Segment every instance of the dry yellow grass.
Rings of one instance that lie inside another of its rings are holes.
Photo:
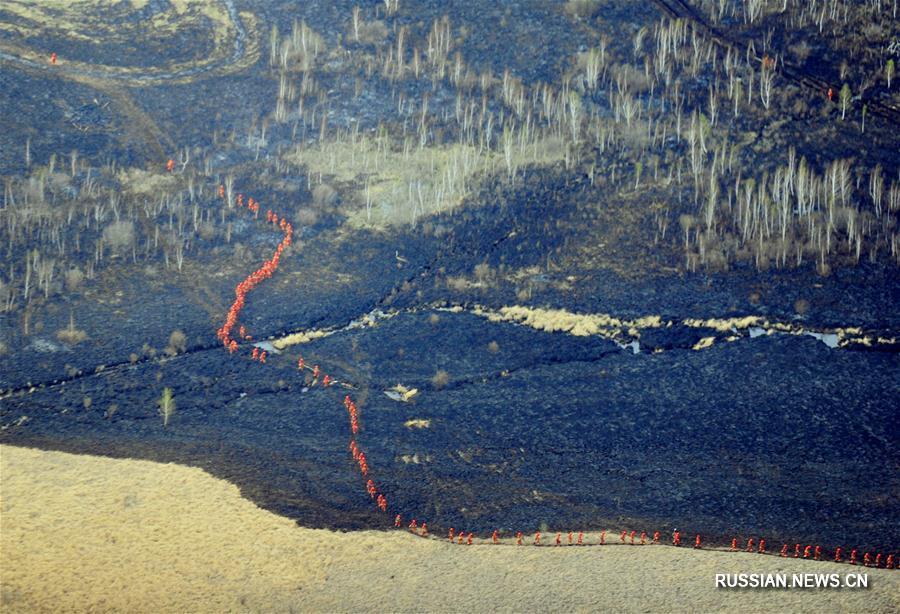
[[[306,168],[313,174],[326,175],[343,184],[355,184],[348,213],[348,223],[353,226],[385,227],[412,223],[421,217],[450,210],[460,205],[481,176],[507,168],[503,151],[459,144],[419,147],[411,142],[402,150],[395,149],[388,137],[344,137],[345,140],[326,141],[315,147],[298,146],[283,157],[289,162]],[[534,139],[524,147],[516,146],[510,153],[510,163],[515,169],[527,164],[549,164],[565,158],[565,148],[558,139],[548,137]]]
[[[715,337],[704,337],[694,344],[692,348],[693,350],[697,351],[709,348],[713,346],[715,341]]]
[[[339,331],[346,330],[351,330],[362,328],[374,327],[381,321],[395,317],[401,313],[397,311],[383,312],[377,310],[354,320],[344,327],[339,329],[335,328],[317,329],[296,332],[277,339],[272,340],[272,346],[278,350],[283,350],[294,345],[305,344],[321,338],[329,336]]]
[[[85,331],[71,327],[57,331],[56,335],[57,339],[69,345],[76,345],[86,340],[89,337]]]
[[[173,174],[156,173],[151,170],[145,170],[137,168],[130,168],[119,173],[119,179],[125,191],[134,196],[157,197],[161,194],[169,194],[175,191],[178,186],[177,178]]]
[[[300,332],[287,335],[286,336],[272,341],[272,346],[279,350],[283,350],[288,347],[295,345],[308,343],[316,339],[327,337],[335,331],[327,330],[313,330],[306,332]]]
[[[430,428],[430,419],[423,419],[419,418],[417,419],[411,419],[404,422],[404,426],[411,429],[416,428],[420,429],[425,428]]]
[[[697,328],[710,328],[722,332],[726,332],[732,329],[745,329],[756,326],[772,326],[767,321],[758,316],[744,316],[744,317],[721,319],[685,319],[683,323],[687,326]]]
[[[587,336],[598,335],[610,338],[618,338],[626,332],[635,337],[639,336],[638,330],[645,328],[657,328],[664,325],[659,315],[646,316],[635,320],[623,320],[608,314],[579,314],[560,309],[545,309],[514,305],[495,310],[476,306],[472,312],[494,322],[503,321],[516,322],[540,330],[551,332],[564,332],[577,336]]]
[[[514,322],[547,332],[562,332],[576,336],[601,336],[612,340],[639,339],[641,329],[669,327],[680,323],[677,321],[664,320],[658,315],[645,316],[632,320],[620,319],[609,314],[579,314],[560,309],[546,309],[515,305],[503,307],[497,310],[475,305],[471,312],[494,322]],[[723,332],[742,330],[758,327],[770,334],[776,332],[797,335],[807,334],[808,330],[797,324],[773,321],[757,316],[745,316],[725,319],[683,319],[680,324],[688,327],[709,329]],[[862,328],[846,328],[824,329],[815,332],[837,335],[838,344],[843,346],[853,342],[869,346],[873,338],[862,335]],[[705,337],[695,344],[693,350],[702,350],[714,346],[715,337]],[[896,338],[878,337],[878,344],[896,344]],[[475,286],[460,277],[463,289]],[[741,340],[741,336],[729,336],[726,341]],[[448,286],[452,280],[448,278]]]
[[[366,532],[344,533],[304,529],[241,498],[236,487],[195,468],[131,460],[119,460],[0,446],[0,508],[2,512],[0,566],[3,612],[81,611],[102,612],[235,612],[500,611],[751,611],[896,611],[900,604],[900,574],[886,570],[868,570],[871,590],[724,591],[713,588],[715,572],[849,572],[850,566],[762,556],[653,547],[553,548],[448,545],[441,540],[422,540],[403,533]]]

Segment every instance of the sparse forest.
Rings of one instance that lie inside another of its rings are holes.
[[[277,85],[277,93],[246,131],[214,134],[210,143],[180,149],[171,174],[159,163],[147,169],[122,167],[115,161],[100,165],[72,150],[36,160],[29,141],[18,144],[26,172],[5,177],[1,227],[5,256],[1,297],[4,311],[27,314],[33,302],[75,292],[108,264],[162,266],[164,271],[182,272],[186,259],[243,261],[246,246],[233,238],[236,219],[215,199],[217,186],[224,186],[232,203],[236,173],[215,163],[219,151],[240,148],[254,152],[254,174],[273,187],[303,176],[306,185],[293,185],[298,222],[314,225],[322,215],[337,214],[358,227],[413,226],[472,201],[484,176],[495,176],[513,184],[527,168],[559,165],[571,176],[587,176],[602,201],[626,194],[644,225],[629,230],[681,254],[673,264],[687,270],[721,270],[745,262],[760,270],[814,264],[820,274],[864,260],[900,265],[900,178],[896,158],[883,150],[864,152],[848,144],[891,135],[900,95],[892,82],[894,59],[887,50],[900,34],[893,2],[756,2],[705,1],[694,7],[711,25],[667,15],[615,38],[601,32],[588,47],[559,62],[560,72],[550,79],[525,82],[512,71],[467,58],[465,29],[446,15],[435,17],[428,28],[407,22],[382,6],[366,11],[357,6],[329,33],[320,33],[299,19],[284,33],[271,26],[265,72]],[[604,12],[604,2],[569,2],[564,9],[591,33]],[[384,112],[375,117],[353,116],[348,107],[359,107],[371,96],[390,97]],[[708,27],[728,31],[729,39],[718,37]],[[820,149],[812,138],[835,145]],[[342,99],[351,85],[354,102]],[[817,46],[814,54],[808,43],[814,33]]]

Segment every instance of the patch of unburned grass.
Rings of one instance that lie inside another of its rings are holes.
[[[314,340],[328,336],[334,331],[324,330],[311,330],[313,331],[300,332],[294,333],[275,340],[271,343],[276,349],[281,350],[294,345],[309,343]]]
[[[119,173],[118,178],[124,191],[133,195],[138,196],[158,197],[161,194],[172,192],[177,186],[177,180],[172,174],[163,174],[137,168],[130,168]]]
[[[82,330],[73,328],[67,328],[57,331],[56,336],[59,340],[68,345],[75,345],[84,341],[87,340],[88,336],[86,332]]]
[[[418,429],[429,428],[431,421],[428,419],[411,419],[404,422],[404,426],[410,429]]]
[[[565,158],[565,148],[561,141],[550,138],[539,140],[523,147],[512,147],[508,161],[503,152],[468,145],[452,144],[438,146],[418,147],[409,140],[404,148],[395,148],[385,137],[362,137],[330,141],[311,147],[298,146],[285,157],[289,162],[306,168],[311,174],[331,177],[333,182],[346,186],[343,196],[349,224],[353,226],[385,227],[414,223],[422,217],[447,211],[459,206],[473,190],[482,176],[497,172],[507,172],[526,164],[548,164]]]
[[[579,314],[560,309],[547,309],[522,306],[507,306],[495,311],[479,308],[474,311],[492,321],[504,321],[517,322],[536,329],[548,332],[563,332],[578,336],[600,335],[606,337],[615,337],[625,331],[659,327],[663,324],[659,315],[647,316],[633,320],[625,320],[606,314]]]

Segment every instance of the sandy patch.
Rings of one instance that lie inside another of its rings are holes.
[[[278,611],[597,611],[727,611],[896,611],[900,606],[900,575],[895,571],[868,569],[870,590],[715,590],[714,573],[745,572],[851,572],[851,566],[721,552],[697,552],[687,548],[611,546],[604,547],[458,546],[391,532],[338,533],[301,528],[242,499],[236,487],[195,468],[133,460],[119,460],[0,446],[0,576],[3,612],[78,611],[173,612]]]

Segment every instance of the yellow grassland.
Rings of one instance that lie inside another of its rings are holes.
[[[797,612],[896,611],[900,606],[900,575],[896,571],[868,569],[870,590],[724,590],[714,588],[714,573],[845,573],[861,569],[840,565],[749,554],[654,547],[514,547],[507,538],[501,546],[489,546],[486,534],[473,547],[447,545],[443,539],[421,539],[402,532],[363,531],[346,533],[302,528],[243,499],[235,486],[196,468],[134,460],[118,460],[5,446],[0,446],[0,547],[0,609],[6,613],[63,611],[120,612],[385,612],[536,611]]]

